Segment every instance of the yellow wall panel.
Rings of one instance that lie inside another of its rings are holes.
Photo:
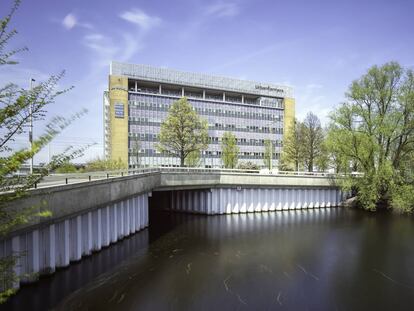
[[[109,76],[109,89],[110,111],[110,129],[111,133],[110,144],[110,158],[113,160],[121,160],[126,165],[128,165],[128,78],[121,76]]]
[[[292,98],[285,98],[284,101],[284,136],[285,138],[287,134],[291,128],[294,122],[295,118],[295,100]]]

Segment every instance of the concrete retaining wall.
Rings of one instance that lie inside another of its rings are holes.
[[[21,233],[0,242],[0,258],[12,255],[18,256],[17,263],[14,269],[21,282],[31,282],[36,280],[39,275],[53,273],[56,268],[68,266],[72,262],[80,260],[83,256],[87,256],[119,240],[148,226],[148,193],[144,193],[109,205],[50,224],[46,224],[35,229]],[[2,286],[8,287],[1,283],[0,290]],[[13,286],[18,287],[19,283]]]
[[[173,210],[187,212],[206,214],[224,214],[286,210],[331,207],[338,206],[342,200],[342,192],[336,188],[243,188],[214,188],[210,190],[201,189],[197,190],[180,190],[171,192],[170,208]]]

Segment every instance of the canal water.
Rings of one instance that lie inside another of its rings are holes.
[[[339,208],[305,210],[217,216],[192,215],[153,211],[150,215],[150,227],[145,230],[48,277],[33,285],[23,286],[19,293],[0,309],[11,310],[46,310],[52,308],[59,310],[307,310],[414,310],[414,222],[412,217]]]

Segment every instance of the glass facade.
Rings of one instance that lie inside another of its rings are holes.
[[[216,88],[216,79],[212,88],[211,81],[204,81],[199,77],[190,85],[182,85],[183,81],[172,81],[170,77],[167,84],[162,77],[156,78],[146,75],[144,79],[136,74],[132,76],[130,72],[124,72],[119,68],[114,71],[114,64],[110,73],[128,77],[128,161],[130,167],[167,166],[179,166],[179,159],[157,151],[156,145],[160,131],[160,125],[167,116],[169,108],[173,102],[185,95],[197,113],[208,122],[209,132],[209,148],[201,153],[200,165],[204,167],[222,167],[221,154],[221,140],[224,132],[230,131],[235,134],[239,148],[239,161],[256,163],[260,167],[264,167],[265,140],[271,140],[274,146],[273,163],[276,168],[281,151],[284,128],[284,97],[280,96],[280,92],[284,90],[293,93],[290,89],[273,86],[257,87],[258,83],[240,80],[230,79],[226,87]],[[255,92],[250,92],[251,87],[244,90],[239,86],[245,83],[253,84]],[[107,110],[116,108],[105,100],[105,116],[109,115]],[[105,138],[110,137],[110,125],[105,124]],[[232,86],[232,81],[237,81],[237,92],[235,92],[236,87]],[[105,148],[106,157],[110,155],[110,150]],[[205,87],[195,86],[196,83]],[[109,122],[107,116],[104,121]]]

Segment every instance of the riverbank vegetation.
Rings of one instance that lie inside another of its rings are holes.
[[[392,208],[404,212],[412,212],[414,208],[414,74],[412,70],[404,68],[394,61],[380,66],[373,66],[360,78],[352,82],[346,94],[346,101],[342,103],[330,114],[327,128],[323,129],[318,118],[310,112],[303,122],[296,119],[285,139],[281,160],[281,169],[286,170],[331,171],[344,174],[342,185],[345,191],[350,191],[355,194],[358,206],[371,211],[383,208]]]
[[[392,62],[379,66],[373,66],[360,78],[352,82],[346,95],[346,102],[342,103],[330,116],[331,121],[326,139],[329,150],[347,171],[357,171],[363,174],[357,177],[350,175],[344,184],[344,189],[352,189],[356,192],[359,205],[369,210],[386,207],[391,207],[406,212],[412,212],[414,207],[414,185],[413,181],[414,167],[414,74],[412,70],[402,68],[398,63]]]

